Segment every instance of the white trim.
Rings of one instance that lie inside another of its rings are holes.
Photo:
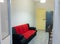
[[[1,2],[0,4],[0,44],[2,44],[2,40],[1,29]]]
[[[8,0],[8,19],[9,25],[10,37],[10,44],[12,44],[12,32],[11,23],[11,19],[10,21],[11,16],[10,13],[11,15],[10,11],[11,5],[11,0]]]
[[[60,18],[59,13],[59,3],[58,5],[59,0],[55,0],[55,9],[54,16],[53,27],[53,42],[52,40],[53,44],[60,44],[60,28],[59,23],[60,25],[59,20],[59,16]]]

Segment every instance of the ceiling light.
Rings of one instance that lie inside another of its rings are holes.
[[[40,3],[46,3],[46,0],[40,0]]]
[[[4,0],[0,0],[0,2],[4,2]]]

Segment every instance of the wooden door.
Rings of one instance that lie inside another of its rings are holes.
[[[45,30],[46,22],[46,9],[42,8],[37,8],[36,11],[36,25],[37,29],[44,30]]]

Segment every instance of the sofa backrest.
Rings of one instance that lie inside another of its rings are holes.
[[[29,29],[29,25],[28,24],[25,24],[17,26],[14,27],[16,31],[17,34],[22,34],[28,31]]]
[[[24,32],[28,31],[29,29],[29,28],[28,24],[23,24],[25,25],[22,25]]]

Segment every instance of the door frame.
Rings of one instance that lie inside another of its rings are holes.
[[[58,2],[59,2],[59,0],[55,0],[55,10],[54,10],[54,15],[53,15],[53,30],[57,30],[54,28],[56,24],[56,22],[58,23],[59,21],[58,20],[59,20],[59,16],[58,15],[56,16],[56,14],[58,14],[57,10],[58,11],[58,6],[59,5]],[[10,44],[12,44],[12,28],[11,28],[11,25],[10,25]],[[55,38],[54,36],[56,36],[54,33],[55,33],[55,31],[53,31],[53,44],[56,44],[58,41],[56,41],[54,40]],[[10,3],[11,0],[8,1],[8,5],[9,5],[9,12],[10,12],[10,5],[11,3]],[[8,14],[9,15],[9,19],[10,19],[10,14]],[[10,24],[12,23],[10,22]],[[56,19],[57,19],[57,22]],[[57,25],[59,25],[57,24]],[[9,20],[10,21],[10,20]],[[57,28],[58,29],[58,28]],[[55,42],[56,42],[56,43]],[[59,42],[60,43],[60,42]]]
[[[60,33],[60,26],[58,25],[60,25],[59,21],[60,23],[59,19],[60,21],[59,16],[60,18],[59,11],[59,2],[60,4],[59,0],[55,0],[55,8],[53,9],[55,9],[53,17],[53,39],[52,44],[60,44],[59,39],[60,41],[60,35],[59,37]]]
[[[55,11],[54,11],[54,16],[53,16],[53,30],[59,29],[55,25],[56,25],[56,22],[58,23],[59,22],[58,19],[59,19],[58,12],[57,11],[58,11],[58,6],[59,4],[58,4],[58,0],[55,0]],[[10,4],[11,4],[11,0],[8,0],[8,12],[9,14],[8,15],[9,16],[9,29],[10,29],[10,44],[12,44],[12,28],[11,28],[11,20],[10,20]],[[54,37],[54,36],[56,36],[54,33],[57,33],[55,31],[53,31],[53,44],[56,44],[58,41],[55,41],[54,39],[55,39],[56,37]],[[1,28],[0,28],[0,38],[1,38]],[[0,39],[0,43],[1,43],[1,39]],[[2,24],[0,23],[0,25]],[[54,28],[55,26],[56,28]],[[0,11],[1,14],[1,11]],[[57,16],[56,16],[57,13]],[[56,19],[57,19],[57,22]],[[58,24],[57,25],[58,25]],[[1,27],[1,26],[0,26]],[[60,39],[59,40],[60,40]],[[60,43],[60,42],[59,43]]]

